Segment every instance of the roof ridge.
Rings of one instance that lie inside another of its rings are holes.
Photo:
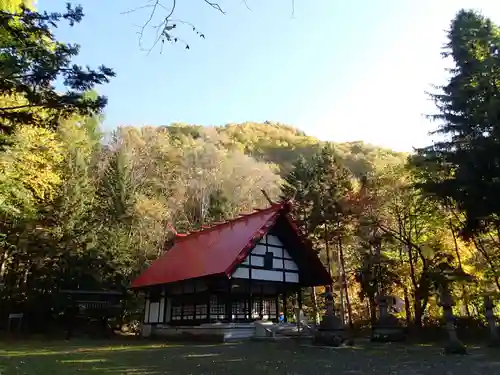
[[[221,222],[217,222],[212,225],[205,225],[201,226],[201,229],[194,230],[190,232],[186,233],[177,233],[175,236],[176,241],[195,237],[195,236],[203,234],[212,232],[212,231],[228,225],[231,225],[236,222],[239,222],[247,218],[266,212],[270,212],[279,210],[283,208],[283,203],[273,203],[270,207],[254,209],[255,211],[249,213],[239,214],[233,219],[228,220]]]

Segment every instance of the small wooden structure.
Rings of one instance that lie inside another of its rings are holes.
[[[59,293],[64,298],[65,312],[65,317],[67,333],[67,340],[71,337],[74,331],[77,326],[86,326],[91,322],[98,322],[102,331],[103,336],[107,334],[107,327],[108,319],[117,315],[121,308],[121,301],[123,297],[123,293],[116,291],[75,290],[60,290]]]
[[[192,335],[218,335],[225,340],[250,337],[255,334],[255,320],[279,322],[280,312],[286,312],[287,297],[296,296],[297,305],[301,306],[301,288],[306,287],[332,284],[331,278],[307,240],[301,235],[289,215],[289,202],[282,202],[262,210],[183,236],[177,235],[174,245],[132,282],[132,288],[145,293],[144,319],[142,332],[144,336],[154,335],[167,336],[181,333]]]
[[[18,334],[21,330],[24,313],[11,313],[8,315],[7,332],[8,334],[12,333],[12,328],[13,322],[17,321],[16,330]]]

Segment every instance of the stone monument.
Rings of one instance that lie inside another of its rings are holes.
[[[498,328],[496,323],[496,319],[493,310],[494,306],[492,298],[488,293],[484,297],[484,301],[485,315],[487,320],[489,331],[490,346],[500,346],[500,338],[498,332]]]
[[[328,287],[326,293],[326,312],[322,319],[318,328],[314,334],[313,342],[315,345],[334,346],[338,346],[347,341],[345,329],[340,318],[335,315],[333,295],[331,287]]]
[[[440,288],[440,303],[443,309],[443,314],[446,324],[446,330],[448,334],[448,339],[445,345],[445,354],[467,354],[466,348],[464,344],[458,339],[455,328],[455,319],[453,314],[452,307],[454,303],[451,295],[446,285]]]
[[[379,308],[379,318],[373,327],[371,340],[379,342],[396,342],[405,340],[405,330],[402,324],[393,314],[389,313],[389,308],[395,305],[396,298],[392,296],[382,296],[378,296],[376,301]]]

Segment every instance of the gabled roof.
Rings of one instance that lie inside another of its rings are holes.
[[[258,240],[280,219],[281,228],[286,221],[289,243],[300,247],[300,257],[307,262],[307,266],[312,268],[315,275],[313,285],[326,285],[332,283],[331,278],[314,251],[298,232],[297,228],[288,216],[289,203],[276,203],[269,207],[205,229],[183,236],[176,236],[174,246],[167,251],[148,268],[132,283],[131,288],[139,288],[170,283],[213,275],[225,275],[229,277],[240,263],[244,260]]]

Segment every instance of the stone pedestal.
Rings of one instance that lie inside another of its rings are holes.
[[[442,286],[440,293],[440,303],[443,308],[443,314],[445,319],[446,325],[446,330],[448,334],[448,339],[446,343],[444,348],[446,354],[467,354],[466,348],[464,344],[458,339],[455,328],[453,310],[452,312],[453,300],[447,288]]]
[[[333,299],[333,294],[329,287],[326,296],[326,312],[322,319],[318,328],[315,333],[313,342],[315,345],[334,346],[338,346],[346,342],[347,340],[345,328],[340,318],[335,315]]]
[[[380,296],[377,298],[377,302],[379,309],[379,318],[373,327],[371,341],[380,342],[393,342],[404,341],[406,337],[404,328],[400,321],[393,315],[389,313],[388,309],[395,304],[395,298],[392,296]]]
[[[255,337],[258,338],[275,337],[275,332],[273,329],[274,323],[270,321],[264,321],[260,320],[255,322]]]
[[[494,305],[492,299],[489,295],[484,295],[484,301],[485,315],[488,323],[489,333],[489,345],[497,347],[500,346],[500,338],[498,333],[498,329],[493,311]]]
[[[142,324],[141,329],[141,336],[145,338],[147,338],[151,336],[152,330],[152,326],[149,324]]]

